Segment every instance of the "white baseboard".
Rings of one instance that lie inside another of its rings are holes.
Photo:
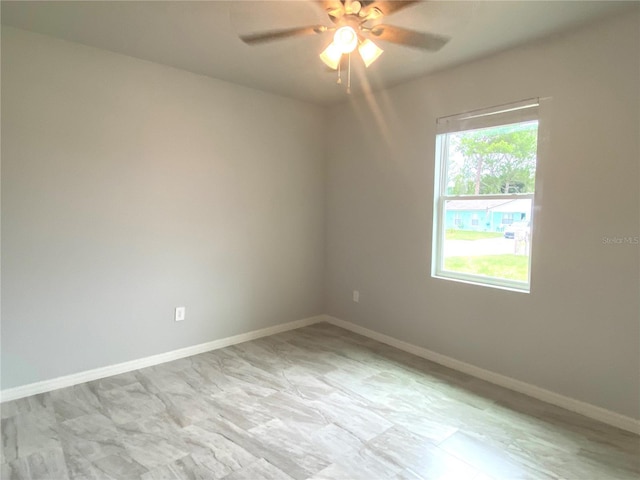
[[[326,322],[364,336],[442,365],[511,390],[516,391],[540,400],[566,409],[613,426],[640,435],[640,420],[635,419],[609,410],[559,394],[531,384],[508,377],[414,345],[334,317],[324,315],[323,318]]]
[[[214,350],[322,322],[326,322],[445,366],[495,384],[524,394],[633,433],[640,434],[640,421],[600,407],[565,396],[455,359],[374,331],[347,321],[326,315],[317,316],[277,325],[156,355],[104,367],[0,391],[0,401],[5,402],[127,372]]]
[[[324,316],[316,316],[273,326],[184,348],[117,364],[85,371],[52,379],[3,390],[0,393],[0,401],[4,402],[63,388],[155,365],[222,348],[290,330],[301,328],[325,320]]]

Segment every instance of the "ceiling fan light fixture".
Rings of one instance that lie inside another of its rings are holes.
[[[333,43],[339,48],[342,53],[347,54],[352,52],[358,45],[358,37],[356,32],[353,27],[349,26],[344,26],[337,29],[334,35],[334,39]]]
[[[377,20],[419,2],[419,0],[314,0],[315,3],[323,7],[333,25],[329,27],[321,24],[241,35],[240,39],[250,45],[258,44],[286,38],[333,32],[333,39],[318,56],[330,69],[337,70],[338,78],[337,83],[341,85],[343,66],[346,71],[347,94],[350,92],[351,76],[351,55],[357,48],[365,66],[368,67],[376,61],[384,51],[370,39],[376,39],[400,45],[417,48],[434,52],[439,50],[451,39],[446,36],[425,32],[416,31],[406,28],[383,24]]]
[[[359,1],[355,0],[348,3],[345,3],[345,9],[348,14],[357,14],[361,11],[362,5]]]
[[[372,63],[376,61],[380,55],[385,51],[378,47],[375,43],[368,39],[366,39],[358,46],[358,51],[365,65],[365,67],[369,67]]]
[[[326,47],[326,48],[319,56],[322,61],[330,68],[337,69],[340,62],[342,56],[342,52],[338,46],[333,42]]]

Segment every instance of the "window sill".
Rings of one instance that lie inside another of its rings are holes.
[[[432,274],[432,277],[438,279],[451,281],[473,285],[484,287],[495,288],[513,292],[529,294],[530,292],[530,284],[525,282],[512,281],[489,277],[485,277],[476,275],[467,275],[454,272],[449,272],[443,271]]]

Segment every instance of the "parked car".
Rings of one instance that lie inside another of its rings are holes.
[[[521,221],[519,222],[515,222],[505,228],[504,233],[504,238],[511,239],[515,239],[516,235],[521,236],[525,236],[529,235],[530,231],[530,221]]]

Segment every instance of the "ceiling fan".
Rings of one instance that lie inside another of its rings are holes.
[[[322,61],[330,68],[338,71],[338,83],[341,83],[341,64],[346,55],[348,71],[347,92],[350,92],[350,73],[351,53],[357,48],[365,67],[369,67],[384,51],[372,41],[375,39],[435,52],[442,48],[451,38],[431,33],[421,32],[381,23],[382,18],[397,12],[418,2],[418,0],[397,0],[391,1],[359,0],[314,0],[327,14],[333,26],[315,25],[241,35],[240,39],[247,44],[252,45],[293,37],[334,32],[333,40],[319,55]]]

